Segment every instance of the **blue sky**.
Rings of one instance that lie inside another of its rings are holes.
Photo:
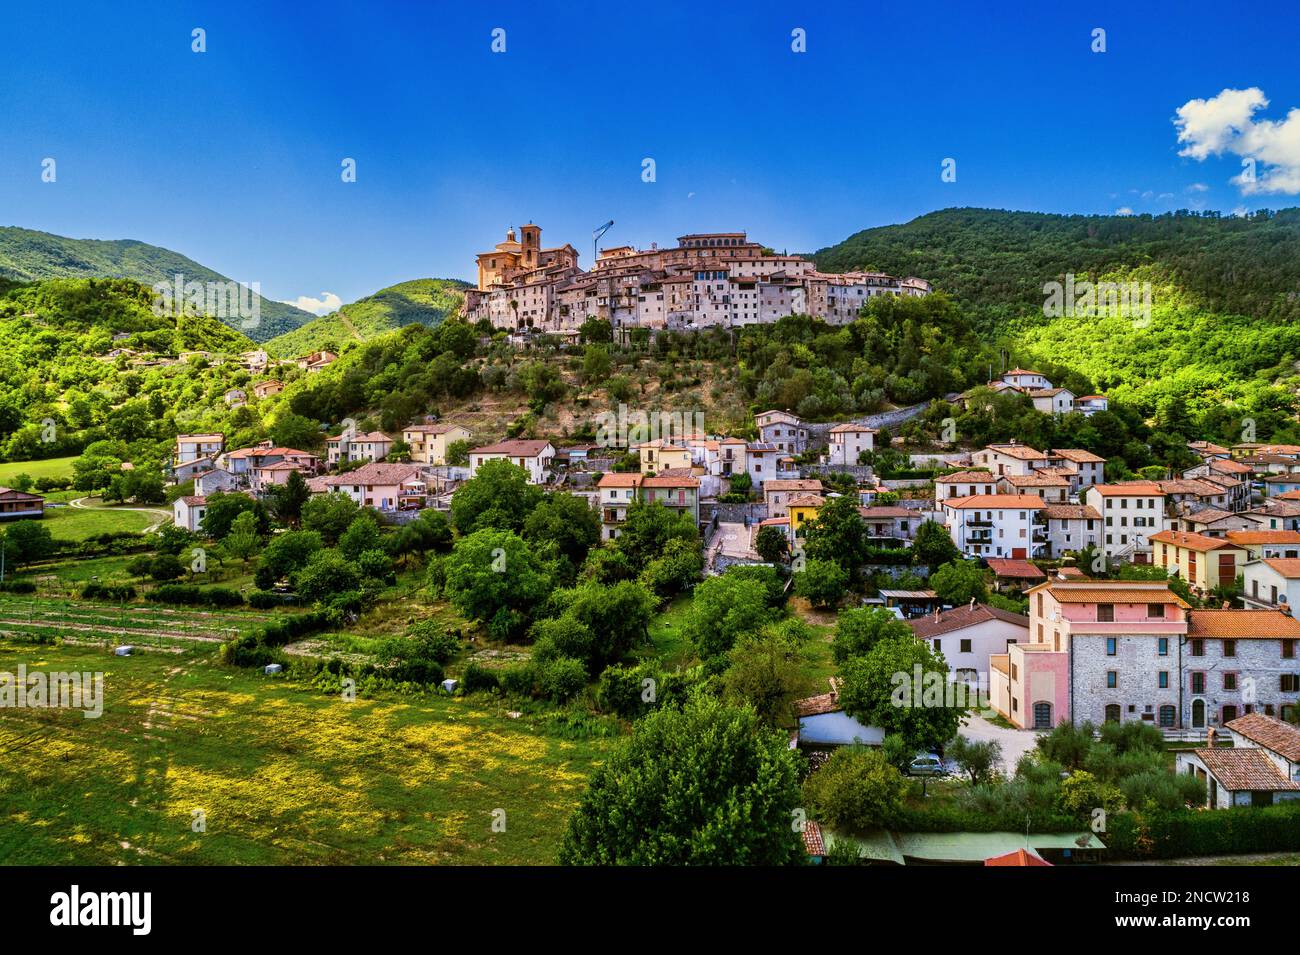
[[[472,276],[474,254],[499,242],[505,229],[531,219],[543,226],[543,244],[573,243],[589,265],[592,227],[616,220],[604,244],[663,244],[686,232],[741,229],[777,249],[815,250],[856,231],[956,205],[1087,213],[1283,207],[1300,204],[1300,118],[1281,124],[1300,102],[1300,11],[1283,6],[1260,19],[1217,3],[957,3],[431,3],[23,3],[7,8],[0,38],[0,222],[77,237],[132,238],[174,249],[281,300],[332,292],[347,302],[406,278]],[[1232,182],[1249,154],[1272,191]],[[1189,140],[1179,143],[1175,111],[1197,98],[1210,101],[1188,117]],[[357,182],[340,181],[342,159],[356,159]],[[806,30],[807,53],[791,52],[793,29]],[[192,29],[205,29],[207,52],[191,52]],[[1093,28],[1106,30],[1106,53],[1091,52]],[[41,182],[41,161],[57,162],[57,182]],[[957,180],[940,181],[944,158],[956,159]],[[492,30],[505,29],[506,52],[492,53]],[[1231,102],[1215,99],[1222,90],[1258,90]],[[654,158],[656,182],[642,182],[643,159]]]

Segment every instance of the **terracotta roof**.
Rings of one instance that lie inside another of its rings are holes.
[[[1075,566],[1061,566],[1055,572],[1059,577],[1081,579],[1088,579],[1088,575],[1084,573],[1081,569]]]
[[[188,506],[201,506],[206,504],[206,496],[184,496],[179,499]]]
[[[1234,543],[1241,544],[1295,543],[1300,545],[1300,531],[1288,530],[1234,530],[1226,532],[1226,538]]]
[[[1215,523],[1238,515],[1233,512],[1211,507],[1207,507],[1199,510],[1182,512],[1182,518],[1192,523],[1203,524]]]
[[[689,474],[670,474],[666,472],[658,475],[646,476],[642,481],[642,487],[653,488],[677,488],[686,487],[697,488],[701,485],[699,479]]]
[[[1167,583],[1155,581],[1109,581],[1086,579],[1064,581],[1054,579],[1030,589],[1029,594],[1046,589],[1059,603],[1175,603],[1184,608],[1189,606],[1169,588]]]
[[[459,425],[449,424],[415,424],[403,428],[403,433],[416,433],[436,435],[449,433],[455,430],[464,430],[468,432],[469,429]]]
[[[1013,579],[1023,579],[1044,580],[1048,577],[1044,571],[1028,561],[1024,560],[1005,558],[987,558],[987,564],[996,576]]]
[[[349,443],[370,443],[387,442],[392,443],[392,439],[387,435],[381,432],[376,431],[365,433],[355,434],[350,437],[344,434],[328,438],[326,443],[339,443],[346,440]]]
[[[1294,490],[1285,491],[1273,496],[1274,498],[1286,501],[1300,501],[1300,489],[1292,489]]]
[[[817,822],[809,820],[804,827],[802,835],[805,848],[809,855],[824,856],[826,852],[821,829]]]
[[[1048,457],[1044,453],[1026,445],[997,444],[986,446],[985,450],[990,450],[1011,457],[1022,460],[1036,460]]]
[[[1061,393],[1069,394],[1073,397],[1073,393],[1064,388],[1054,387],[1054,388],[1030,390],[1030,397],[1053,397]]]
[[[1033,473],[1028,475],[1005,475],[1001,478],[1014,487],[1068,487],[1070,483],[1067,479],[1055,474],[1047,474]]]
[[[969,470],[953,473],[935,478],[933,482],[937,484],[958,483],[996,483],[998,477],[987,471]]]
[[[603,488],[629,488],[639,486],[643,477],[638,473],[605,472],[596,486]]]
[[[863,425],[850,422],[836,426],[830,429],[829,433],[878,433],[878,429],[873,428]]]
[[[820,695],[794,701],[793,707],[797,716],[802,717],[838,712],[842,709],[838,701],[838,693],[830,692]]]
[[[1291,761],[1300,762],[1300,729],[1276,718],[1259,713],[1252,713],[1237,718],[1225,724],[1225,728],[1275,752]]]
[[[1224,788],[1230,791],[1300,791],[1300,783],[1287,780],[1264,752],[1257,748],[1206,748],[1193,751]]]
[[[1212,459],[1206,463],[1211,469],[1233,474],[1248,473],[1252,470],[1248,465],[1242,464],[1236,461],[1221,459]]]
[[[1012,509],[1017,508],[1040,509],[1045,506],[1044,501],[1038,495],[1006,494],[984,494],[952,499],[946,499],[942,501],[943,506],[960,509],[971,508]]]
[[[789,500],[788,506],[793,507],[822,507],[825,503],[825,499],[818,495],[800,495]]]
[[[1156,482],[1135,481],[1110,484],[1093,485],[1090,489],[1104,496],[1163,496],[1163,492]]]
[[[759,526],[766,526],[789,525],[789,517],[779,517],[777,518],[768,518],[761,521]]]
[[[917,513],[908,508],[885,505],[880,506],[858,507],[858,513],[865,519],[880,519],[909,518],[917,515]]]
[[[1005,854],[987,859],[982,863],[986,866],[1004,867],[1009,866],[1035,866],[1039,867],[1046,866],[1050,868],[1051,864],[1037,855],[1022,848]]]
[[[1043,514],[1047,519],[1068,520],[1086,519],[1101,520],[1101,515],[1096,509],[1088,505],[1056,504],[1049,504],[1043,510]]]
[[[774,479],[763,482],[764,493],[772,491],[807,491],[820,492],[823,488],[822,481],[815,479]]]
[[[907,621],[916,637],[926,639],[993,620],[1000,620],[1023,627],[1028,631],[1030,618],[983,604],[977,604],[973,609],[967,605]]]
[[[1016,368],[1003,373],[1002,377],[1006,377],[1016,375],[1036,375],[1041,377],[1045,377],[1039,372],[1020,368]]]
[[[1206,609],[1202,610],[1190,610],[1188,614],[1188,638],[1200,637],[1239,639],[1300,639],[1300,620],[1274,609]]]
[[[1215,483],[1198,479],[1172,479],[1156,482],[1162,491],[1168,494],[1190,494],[1199,496],[1214,495],[1220,495],[1224,493],[1224,489]]]
[[[1300,578],[1300,558],[1265,558],[1262,562],[1287,579],[1295,579]]]
[[[413,465],[394,463],[378,463],[370,462],[352,471],[337,475],[326,477],[324,483],[328,487],[359,485],[398,485],[420,477],[420,469]]]
[[[542,440],[516,439],[499,442],[494,444],[471,449],[470,454],[502,454],[521,457],[535,457],[541,454],[544,449],[550,445],[550,441]]]
[[[1192,532],[1166,530],[1150,535],[1149,540],[1201,552],[1236,547],[1226,539],[1210,537]]]

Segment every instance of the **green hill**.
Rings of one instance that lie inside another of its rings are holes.
[[[100,240],[76,239],[15,227],[0,227],[0,277],[23,282],[57,278],[128,278],[150,286],[163,281],[171,282],[178,273],[188,281],[228,283],[230,279],[176,252],[134,240]],[[273,301],[260,296],[260,322],[257,328],[243,329],[238,317],[225,320],[226,324],[248,334],[254,341],[264,341],[313,320],[312,314],[285,303]]]
[[[447,279],[417,279],[391,286],[266,342],[267,349],[279,356],[295,356],[322,349],[338,352],[350,343],[366,341],[382,333],[413,324],[433,327],[459,311],[468,283]]]

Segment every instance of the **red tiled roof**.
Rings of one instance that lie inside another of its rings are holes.
[[[1224,788],[1230,791],[1300,791],[1300,783],[1290,781],[1283,776],[1277,767],[1260,748],[1206,748],[1193,751]]]
[[[1044,580],[1048,577],[1044,571],[1028,561],[1024,560],[1005,558],[987,558],[988,567],[993,570],[996,576],[1011,579],[1023,579]]]
[[[1037,855],[1022,848],[1002,855],[986,859],[983,864],[987,866],[1003,867],[1012,866],[1051,866],[1051,864]]]
[[[925,639],[993,620],[1000,620],[1029,629],[1029,618],[983,604],[977,604],[973,609],[967,605],[927,616],[907,621],[915,636]]]
[[[1278,610],[1268,609],[1195,609],[1188,612],[1188,638],[1200,637],[1239,639],[1300,639],[1300,620]]]
[[[1265,747],[1294,762],[1300,762],[1300,729],[1278,719],[1258,713],[1252,713],[1237,718],[1224,724],[1226,728],[1260,745]]]

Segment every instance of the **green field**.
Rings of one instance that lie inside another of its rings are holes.
[[[34,480],[44,477],[59,478],[72,476],[72,463],[76,457],[66,457],[41,460],[0,463],[0,486],[8,486],[19,474],[26,474]]]
[[[100,647],[25,645],[0,636],[0,671],[30,668],[105,672],[105,702],[103,717],[88,720],[78,710],[0,709],[0,864],[547,864],[554,863],[567,818],[610,740],[559,739],[528,715],[512,720],[495,698],[398,697],[351,702],[304,689],[284,679],[222,667],[207,644],[118,658]],[[205,814],[206,832],[191,831],[196,809]],[[505,831],[492,831],[495,811]]]
[[[159,521],[163,508],[157,514],[146,511],[94,506],[79,508],[69,506],[56,508],[46,508],[45,519],[54,538],[65,540],[84,540],[104,533],[125,532],[139,532]]]

